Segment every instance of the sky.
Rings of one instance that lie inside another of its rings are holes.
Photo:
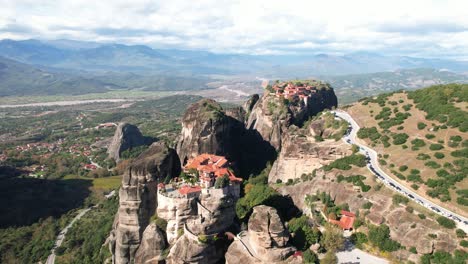
[[[468,0],[390,0],[386,1],[374,0],[281,0],[241,0],[237,1],[215,0],[163,0],[159,1],[139,0],[95,0],[91,1],[79,0],[48,1],[38,0],[0,0],[0,39],[71,39],[75,40],[147,45],[156,48],[168,48],[205,50],[221,53],[274,54],[315,54],[319,53],[344,54],[362,51],[385,54],[468,60]]]

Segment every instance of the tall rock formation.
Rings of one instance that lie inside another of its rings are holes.
[[[167,178],[171,178],[179,175],[181,170],[179,160],[175,150],[168,148],[163,142],[157,142],[139,156],[128,168],[122,179],[122,186],[119,192],[119,209],[115,219],[113,228],[110,238],[110,245],[115,264],[124,263],[129,263],[135,259],[135,254],[144,236],[143,233],[150,221],[151,216],[155,213],[157,205],[157,200],[156,195],[158,182]],[[141,259],[146,259],[143,253],[139,254]]]
[[[283,135],[289,126],[294,124],[300,126],[310,117],[320,112],[325,109],[329,109],[337,107],[337,98],[333,89],[327,84],[321,83],[319,87],[309,96],[301,99],[289,100],[285,100],[282,96],[277,96],[267,89],[264,94],[254,105],[251,111],[247,111],[249,115],[246,125],[248,129],[255,130],[261,135],[263,139],[269,142],[276,150],[280,150]],[[250,108],[252,104],[247,104]],[[251,101],[255,101],[253,97]]]
[[[191,105],[186,111],[182,119],[182,130],[177,145],[177,149],[182,165],[189,159],[203,153],[215,154],[224,156],[234,163],[234,166],[240,176],[246,177],[251,174],[257,174],[264,168],[266,163],[271,160],[276,156],[276,152],[269,142],[265,141],[256,130],[246,130],[244,122],[245,111],[240,108],[235,108],[224,110],[217,102],[210,99],[204,99]]]
[[[299,128],[293,125],[288,129],[283,138],[280,155],[273,164],[268,179],[271,184],[281,180],[284,184],[287,180],[299,178],[304,174],[311,174],[311,172],[338,159],[353,154],[348,144],[339,139],[344,134],[347,129],[347,122],[335,120],[332,114],[328,113],[320,116],[309,122],[301,128]]]
[[[150,223],[146,228],[143,234],[141,243],[135,255],[135,263],[142,264],[151,264],[158,263],[161,261],[163,261],[165,256],[163,256],[164,249],[167,248],[166,240],[162,231],[157,227],[155,223]]]
[[[246,264],[255,263],[302,263],[302,258],[293,256],[297,249],[288,244],[290,235],[288,231],[284,226],[275,208],[267,206],[261,205],[253,208],[253,212],[248,222],[248,230],[239,234],[240,239],[234,241],[230,246],[225,256],[227,264],[242,263]]]
[[[107,152],[110,158],[112,158],[116,161],[119,161],[122,153],[126,150],[134,148],[140,146],[145,145],[149,145],[155,140],[151,138],[143,136],[137,126],[131,124],[125,123],[120,123],[117,128],[113,137],[111,144],[110,144]]]
[[[225,156],[231,160],[235,157],[238,152],[236,144],[239,140],[239,136],[244,129],[243,124],[234,118],[228,116],[222,108],[216,101],[209,99],[204,99],[191,105],[186,111],[182,119],[182,128],[181,135],[177,144],[177,152],[183,165],[189,159],[203,153],[207,153]]]
[[[177,239],[168,256],[167,263],[218,263],[224,256],[226,249],[226,243],[222,243],[217,236],[224,233],[234,223],[235,215],[235,204],[239,197],[239,185],[231,185],[220,189],[203,189],[196,203],[196,214],[184,223],[183,235]]]

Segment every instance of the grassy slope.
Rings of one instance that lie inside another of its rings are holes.
[[[462,159],[465,163],[468,158],[456,158],[451,155],[451,152],[462,149],[461,143],[456,147],[450,144],[450,137],[457,136],[461,136],[463,140],[468,140],[468,133],[461,132],[459,128],[450,127],[433,131],[435,127],[444,125],[444,123],[434,120],[426,120],[426,113],[414,107],[414,101],[408,98],[408,93],[397,93],[387,97],[385,106],[392,109],[397,108],[399,112],[406,112],[402,107],[407,104],[413,104],[409,112],[412,115],[406,119],[402,125],[403,129],[399,130],[399,125],[389,128],[389,133],[385,133],[384,130],[378,124],[381,120],[375,119],[383,107],[376,103],[369,103],[365,106],[362,101],[352,106],[348,110],[361,127],[376,127],[381,134],[404,133],[410,136],[403,145],[399,145],[392,144],[393,139],[390,137],[390,146],[386,147],[377,139],[374,143],[369,139],[362,140],[368,145],[373,147],[379,153],[383,155],[388,155],[388,158],[381,157],[385,160],[386,165],[381,166],[389,175],[393,175],[395,179],[409,187],[414,184],[418,186],[417,192],[439,204],[443,201],[445,206],[461,214],[466,215],[468,211],[468,207],[460,204],[456,202],[458,197],[457,190],[468,189],[468,179],[465,179],[449,188],[449,197],[440,196],[439,199],[429,197],[427,192],[431,190],[426,184],[428,179],[441,179],[437,175],[437,171],[444,168],[450,172],[449,164],[453,164],[454,160],[458,160]],[[424,183],[415,182],[408,179],[412,169],[416,169],[420,171],[419,175]],[[413,150],[411,140],[418,139],[425,141],[425,146]],[[425,164],[431,160],[441,166],[439,168],[432,168]],[[444,149],[436,150],[430,149],[430,144],[441,144]],[[425,160],[417,159],[422,153],[430,156]],[[398,178],[395,171],[404,175],[407,179],[403,180]],[[427,125],[424,129],[418,129],[418,123],[423,123]],[[458,102],[457,105],[464,107],[466,112],[466,102]],[[436,136],[430,140],[425,137],[426,134],[432,134]],[[399,166],[406,166],[409,168],[403,172],[399,170]],[[434,157],[436,152],[444,154],[443,158]],[[397,105],[390,105],[390,101],[397,102]],[[394,117],[394,113],[389,117]],[[409,147],[404,149],[404,145]],[[448,197],[450,201],[445,201]],[[464,89],[468,89],[465,85]]]

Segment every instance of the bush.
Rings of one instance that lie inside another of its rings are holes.
[[[434,161],[429,161],[425,163],[425,166],[435,169],[437,169],[441,167],[439,164]]]
[[[444,154],[440,152],[436,152],[434,155],[435,158],[440,159],[442,159],[446,156]]]
[[[393,140],[393,144],[396,145],[401,145],[405,143],[406,143],[407,140],[409,136],[405,133],[397,133],[392,136]]]
[[[375,226],[371,225],[369,228],[369,237],[368,235],[369,240],[373,245],[378,247],[380,250],[387,251],[389,252],[398,250],[401,246],[398,242],[395,241],[390,238],[390,230],[388,226],[384,224],[383,224],[379,226]]]
[[[420,130],[424,129],[427,125],[425,123],[419,122],[418,121],[417,128]]]
[[[367,203],[363,204],[362,208],[365,209],[370,209],[373,205],[373,203],[371,202],[365,202]]]
[[[406,204],[410,201],[409,200],[408,198],[398,194],[394,194],[392,198],[392,201],[394,205],[405,204]]]
[[[328,165],[324,166],[324,171],[329,171],[335,168],[341,170],[348,170],[352,168],[351,165],[354,165],[360,167],[365,167],[366,165],[366,158],[364,155],[360,154],[352,154],[352,155],[341,158],[334,161]]]
[[[442,226],[449,229],[452,229],[456,227],[456,225],[454,221],[445,217],[441,216],[440,215],[437,219],[437,222]]]
[[[460,246],[464,247],[468,247],[468,241],[467,240],[463,240],[460,242]]]
[[[318,264],[319,262],[318,256],[312,251],[309,249],[308,249],[303,252],[303,259],[304,263],[309,264]]]
[[[424,140],[419,139],[415,139],[410,142],[412,143],[414,147],[422,147],[426,145],[424,141]]]
[[[216,179],[214,187],[220,189],[218,188],[223,188],[229,185],[230,182],[229,177],[229,176],[225,174],[221,177],[219,177]]]
[[[456,232],[457,237],[460,238],[465,238],[466,236],[466,235],[465,231],[461,229],[457,229]]]
[[[420,213],[419,212],[418,217],[421,219],[426,219],[426,216],[424,214]]]
[[[350,238],[351,238],[351,240],[355,245],[357,248],[362,249],[364,244],[368,242],[368,238],[367,238],[366,234],[365,234],[361,232],[355,232],[357,233],[353,233]]]
[[[435,135],[433,134],[427,134],[424,136],[428,139],[432,139],[435,138]]]
[[[408,168],[408,166],[404,165],[403,165],[399,167],[399,171],[403,172],[407,170]]]
[[[436,150],[440,150],[444,148],[441,144],[431,144],[429,148],[429,149],[434,151]]]

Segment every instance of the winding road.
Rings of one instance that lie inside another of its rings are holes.
[[[81,218],[88,212],[92,209],[96,207],[96,205],[91,207],[84,209],[81,210],[78,215],[74,217],[72,221],[61,231],[57,237],[55,242],[54,247],[51,251],[51,253],[48,257],[46,263],[47,264],[54,264],[56,256],[55,251],[56,248],[61,246],[61,245],[65,239],[65,236],[68,231],[73,225],[73,224]]]
[[[454,220],[458,227],[468,233],[468,218],[464,217],[430,201],[427,199],[417,194],[408,188],[399,183],[383,171],[379,166],[378,159],[378,155],[376,151],[368,147],[357,142],[356,137],[357,133],[360,128],[353,118],[346,111],[337,110],[332,112],[335,116],[347,121],[350,125],[350,129],[343,139],[349,144],[354,144],[360,147],[359,151],[367,157],[367,168],[381,181],[388,187],[400,193],[415,202],[423,206],[436,213],[451,219]]]

